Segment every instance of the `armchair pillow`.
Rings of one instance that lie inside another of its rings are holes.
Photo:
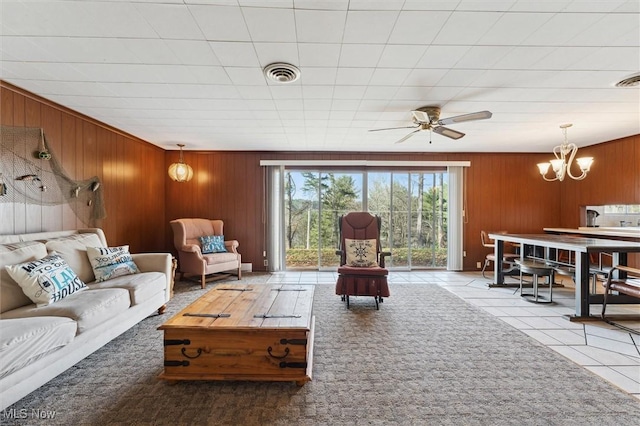
[[[363,240],[349,239],[345,238],[346,265],[356,267],[369,267],[377,265],[377,254],[376,239],[369,239]]]
[[[102,282],[116,277],[138,273],[140,272],[137,266],[134,262],[130,253],[128,245],[114,247],[87,247],[87,255],[92,266],[96,278],[96,282]]]
[[[224,241],[224,235],[210,235],[208,236],[203,236],[198,238],[200,242],[201,246],[201,250],[203,254],[220,253],[227,252]]]
[[[27,297],[39,307],[46,306],[77,292],[88,288],[80,279],[61,256],[55,252],[41,259],[14,265],[5,266],[9,274],[19,285]]]

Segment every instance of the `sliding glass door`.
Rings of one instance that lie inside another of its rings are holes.
[[[447,266],[447,233],[446,172],[355,172],[286,170],[284,176],[284,203],[286,268],[335,269],[339,264],[339,259],[335,254],[339,240],[338,218],[349,211],[368,211],[382,218],[381,240],[383,250],[392,252],[392,257],[387,259],[387,267],[395,269],[436,268]]]

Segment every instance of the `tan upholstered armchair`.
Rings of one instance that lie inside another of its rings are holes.
[[[236,274],[241,280],[241,255],[236,251],[239,244],[237,240],[224,240],[224,246],[227,252],[219,252],[202,254],[202,244],[198,237],[215,236],[223,236],[223,220],[188,218],[186,219],[177,219],[170,222],[173,231],[175,248],[178,252],[179,269],[181,280],[185,274],[194,274],[200,276],[202,288],[205,288],[207,275],[225,272]]]

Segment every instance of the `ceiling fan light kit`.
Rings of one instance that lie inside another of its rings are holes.
[[[553,152],[556,158],[544,163],[537,163],[539,171],[545,181],[563,181],[567,174],[571,179],[578,180],[583,180],[587,175],[593,162],[593,157],[583,157],[575,159],[581,171],[580,176],[574,176],[571,171],[571,166],[579,148],[573,143],[568,143],[567,130],[573,124],[564,124],[560,126],[564,135],[564,143],[553,148]],[[551,167],[556,176],[552,178],[546,177],[550,167]]]
[[[444,127],[446,125],[469,121],[481,120],[491,118],[493,113],[487,111],[483,111],[451,117],[443,119],[440,119],[441,108],[437,106],[424,106],[412,111],[411,110],[414,126],[407,126],[391,128],[375,129],[369,131],[394,130],[392,129],[412,128],[417,129],[395,142],[396,144],[403,142],[416,133],[420,131],[428,130],[455,140],[462,138],[466,134],[450,128]]]

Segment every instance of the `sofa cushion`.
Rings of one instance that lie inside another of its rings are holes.
[[[78,326],[77,333],[79,334],[97,325],[107,321],[128,309],[130,305],[129,291],[122,289],[91,289],[74,294],[53,304],[38,308],[34,305],[25,306],[2,313],[2,319],[48,316],[67,317],[76,321]]]
[[[128,245],[116,247],[87,247],[87,255],[92,266],[96,282],[102,282],[114,278],[139,273],[139,269],[132,259]]]
[[[22,289],[17,283],[9,274],[4,266],[40,259],[47,255],[46,246],[42,243],[34,241],[32,241],[0,245],[0,313],[33,303],[24,293]]]
[[[231,252],[227,252],[223,253],[215,253],[202,255],[207,264],[210,265],[228,262],[232,262],[237,261],[237,254]]]
[[[39,307],[46,306],[87,288],[65,261],[58,253],[53,253],[41,259],[35,260],[14,265],[9,265],[5,267],[9,274],[19,285],[25,294]]]
[[[362,240],[345,238],[346,265],[354,267],[369,267],[377,265],[377,239],[368,239]]]
[[[69,265],[83,282],[87,283],[95,280],[94,273],[86,252],[87,246],[96,247],[102,247],[103,245],[98,235],[93,233],[83,233],[57,238],[46,241],[46,247],[49,252],[55,251],[62,256]]]
[[[198,238],[201,245],[201,251],[203,254],[216,253],[222,253],[227,252],[223,235],[206,235]]]
[[[146,272],[133,275],[117,277],[103,282],[88,283],[89,288],[94,289],[120,288],[129,291],[131,301],[131,305],[135,305],[143,303],[149,299],[155,294],[164,292],[166,288],[166,277],[164,273],[158,272]]]
[[[0,377],[31,363],[43,356],[71,342],[76,335],[77,325],[72,319],[63,317],[44,316],[32,318],[4,319],[0,320],[0,365]]]

